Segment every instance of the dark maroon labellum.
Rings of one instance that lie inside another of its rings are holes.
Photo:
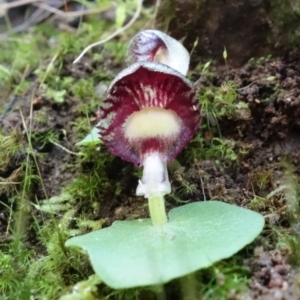
[[[160,153],[168,162],[172,161],[188,143],[198,128],[201,116],[200,113],[200,106],[195,96],[195,91],[192,84],[183,76],[178,72],[162,64],[154,62],[138,62],[122,71],[112,83],[108,93],[107,97],[99,108],[99,116],[100,122],[99,129],[102,140],[112,153],[120,157],[125,160],[132,162],[136,165],[141,165],[146,154],[157,152]],[[155,117],[159,114],[159,118]]]

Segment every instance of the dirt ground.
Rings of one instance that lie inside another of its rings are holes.
[[[286,164],[290,166],[299,183],[300,169],[300,63],[297,53],[291,53],[285,57],[251,61],[240,69],[234,69],[216,65],[209,68],[212,75],[204,74],[201,79],[200,93],[212,87],[220,87],[224,82],[233,81],[237,95],[237,102],[241,101],[248,104],[249,112],[219,118],[218,123],[223,139],[231,141],[235,152],[244,153],[235,160],[194,159],[190,162],[186,158],[190,149],[198,145],[193,141],[178,158],[180,166],[170,167],[170,176],[174,190],[168,198],[168,208],[179,205],[174,196],[193,201],[217,199],[253,209],[262,213],[266,219],[266,227],[262,235],[250,246],[248,253],[242,252],[238,255],[249,269],[249,292],[236,294],[234,290],[228,292],[227,299],[295,300],[300,299],[300,279],[296,264],[291,263],[290,254],[297,250],[278,243],[278,237],[268,235],[273,227],[292,236],[298,223],[288,217],[286,201],[282,191],[268,198],[267,196],[282,184],[287,171]],[[36,201],[57,195],[82,172],[88,177],[89,170],[93,165],[92,161],[81,163],[80,169],[76,169],[79,163],[76,156],[67,152],[49,141],[43,142],[38,137],[50,132],[56,133],[57,143],[71,151],[79,152],[75,144],[79,139],[72,122],[82,114],[77,109],[82,100],[73,95],[69,95],[64,103],[60,104],[47,99],[43,93],[35,93],[31,120],[30,117],[32,93],[35,89],[35,79],[33,75],[31,88],[23,95],[19,95],[11,111],[4,115],[1,120],[1,127],[5,134],[9,134],[16,129],[20,132],[20,141],[26,141],[25,129],[20,112],[20,107],[28,127],[30,123],[35,138],[31,144],[38,158],[38,163],[44,187],[36,180],[32,192]],[[101,208],[89,216],[94,220],[105,218],[104,226],[108,226],[115,220],[149,216],[144,199],[135,196],[138,171],[131,165],[116,158],[110,157],[111,161],[104,169],[112,187],[118,187],[118,194],[112,188],[96,193]],[[72,60],[67,57],[63,64],[63,76],[70,76],[80,78],[90,75],[92,63],[88,58],[84,58],[79,65],[72,65]],[[8,243],[11,233],[6,232],[10,216],[3,204],[10,205],[9,198],[12,194],[1,191],[0,235],[2,243]],[[20,148],[0,175],[2,181],[9,180],[25,159],[25,148]],[[218,135],[216,129],[209,131],[206,126],[200,131],[206,142],[205,148],[209,148],[211,139]],[[193,189],[188,193],[176,188],[181,186],[183,180]],[[36,238],[27,241],[31,247],[38,247]],[[95,123],[96,111],[89,113],[89,118]],[[120,65],[112,65],[113,75],[120,69]],[[196,79],[200,74],[196,71],[191,71],[192,77]],[[208,116],[204,114],[202,124],[208,123]],[[1,99],[4,108],[10,99]],[[105,153],[103,146],[99,152]],[[43,117],[43,124],[38,120]]]

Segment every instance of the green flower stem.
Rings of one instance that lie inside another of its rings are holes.
[[[191,274],[186,276],[181,277],[180,279],[181,287],[182,299],[184,300],[188,300],[201,299],[201,297],[200,292],[201,288],[194,273]]]
[[[148,202],[150,214],[151,219],[154,226],[158,226],[166,224],[168,220],[167,217],[166,213],[164,197],[161,195],[157,195],[153,196],[150,196],[148,200]]]

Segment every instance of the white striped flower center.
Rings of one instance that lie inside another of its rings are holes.
[[[176,136],[180,133],[181,121],[176,113],[170,110],[165,109],[157,107],[148,107],[144,108],[137,112],[135,112],[129,116],[125,123],[124,129],[125,137],[129,139],[143,138],[156,137],[167,137]]]

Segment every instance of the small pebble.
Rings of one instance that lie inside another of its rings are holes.
[[[268,286],[271,288],[275,288],[276,287],[280,288],[282,287],[283,281],[281,277],[278,277],[277,275],[273,277],[272,277],[270,281],[269,282]]]
[[[108,85],[104,84],[105,83],[101,82],[95,87],[95,92],[97,96],[102,97],[100,96],[104,96],[108,89]]]

